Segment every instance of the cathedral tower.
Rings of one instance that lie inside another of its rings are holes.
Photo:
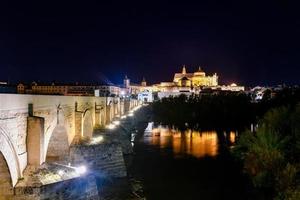
[[[185,65],[183,65],[182,72],[182,74],[186,74],[186,69]]]
[[[128,88],[130,85],[130,79],[128,79],[127,75],[125,75],[124,82],[123,83],[125,88]]]
[[[144,77],[143,78],[141,84],[141,86],[146,87],[147,85],[147,83]]]

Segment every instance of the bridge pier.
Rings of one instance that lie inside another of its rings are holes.
[[[131,101],[127,99],[124,99],[124,113],[128,113],[130,110],[130,105]]]
[[[103,109],[104,109],[102,105],[97,105],[97,103],[95,103],[95,126],[102,126],[102,115]]]
[[[9,170],[8,166],[2,153],[0,151],[0,199],[5,199],[9,200],[13,199],[13,197],[14,193],[12,184]]]
[[[75,111],[75,138],[73,139],[81,139],[83,136],[83,113],[81,112]]]
[[[100,126],[103,127],[105,126],[105,115],[106,117],[105,113],[106,115],[105,111],[105,107],[103,107],[100,111],[100,115],[99,113],[100,119]]]
[[[85,158],[81,161],[74,158],[71,164],[74,170],[74,164],[78,165],[85,164],[91,165],[93,171],[102,171],[117,177],[122,177],[126,176],[126,169],[124,164],[123,155],[131,152],[130,148],[131,144],[128,139],[131,132],[131,117],[121,120],[122,125],[113,130],[105,130],[104,143],[95,143],[95,141],[100,140],[98,136],[93,137],[93,127],[96,125],[104,126],[111,123],[114,118],[126,114],[138,104],[136,100],[105,97],[46,96],[40,95],[22,95],[0,94],[0,194],[0,198],[5,195],[10,195],[12,190],[14,190],[14,195],[13,199],[26,199],[60,198],[64,198],[64,188],[72,193],[72,190],[77,196],[73,198],[78,200],[80,196],[87,197],[90,191],[85,190],[80,193],[78,188],[75,187],[77,181],[86,184],[83,176],[75,175],[65,177],[61,175],[61,167],[53,168],[54,163],[62,163],[67,166],[73,155]],[[83,138],[88,138],[91,140],[78,140],[87,143],[87,145],[80,143],[75,144],[71,142]],[[51,196],[51,193],[55,193],[57,188],[57,196]],[[39,170],[39,177],[33,175]],[[72,174],[74,172],[66,170]],[[34,181],[36,178],[39,182]],[[95,188],[95,184],[91,187]]]
[[[40,117],[30,116],[27,119],[27,153],[28,159],[27,161],[29,165],[38,166],[40,166],[44,161],[44,141],[45,143],[44,136],[44,118]]]
[[[120,99],[120,114],[121,116],[125,114],[124,109],[124,99]]]

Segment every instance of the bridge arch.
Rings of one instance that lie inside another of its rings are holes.
[[[6,181],[10,179],[9,183],[11,184],[11,187],[15,186],[18,180],[21,176],[21,174],[19,162],[18,157],[12,142],[11,142],[7,133],[1,128],[0,129],[0,152],[1,156],[0,160],[1,170],[0,181],[3,177]],[[2,188],[2,183],[0,187]],[[0,195],[1,197],[1,192]]]
[[[0,152],[0,199],[12,199],[14,193],[13,190],[12,179],[8,164],[2,152]]]
[[[113,112],[112,105],[113,107],[113,102],[111,99],[108,103],[107,101],[106,108],[106,124],[107,124],[111,123],[113,116]]]
[[[48,138],[45,142],[46,142],[45,149],[45,161],[49,162],[54,161],[61,160],[67,157],[69,154],[70,138],[69,140],[70,135],[68,132],[67,126],[67,122],[65,119],[63,111],[58,111],[58,114],[55,122],[51,130],[50,131]]]
[[[82,135],[83,137],[92,138],[93,134],[93,130],[94,126],[93,123],[93,119],[92,112],[88,109],[86,110],[85,111],[83,115],[83,128]]]

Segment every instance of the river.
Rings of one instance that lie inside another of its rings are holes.
[[[134,177],[142,182],[145,195],[148,200],[172,199],[179,199],[183,200],[194,199],[207,199],[211,200],[220,199],[229,199],[233,200],[248,199],[257,199],[254,194],[248,180],[242,172],[241,168],[237,165],[230,153],[229,150],[234,144],[237,134],[234,132],[221,133],[221,136],[214,131],[210,131],[202,132],[189,130],[182,132],[163,126],[156,126],[150,122],[144,133],[136,136],[134,144],[134,155],[131,167],[130,172]]]

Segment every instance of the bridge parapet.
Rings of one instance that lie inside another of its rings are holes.
[[[4,159],[0,160],[9,170],[7,176],[11,178],[11,186],[14,187],[19,179],[23,177],[23,172],[27,165],[39,165],[48,160],[60,159],[68,154],[70,146],[76,136],[92,138],[93,134],[93,129],[95,125],[104,126],[111,123],[114,118],[122,116],[138,105],[138,100],[127,100],[114,97],[90,97],[68,96],[33,95],[11,94],[0,94],[0,153],[2,153]],[[4,175],[0,172],[0,179]]]

